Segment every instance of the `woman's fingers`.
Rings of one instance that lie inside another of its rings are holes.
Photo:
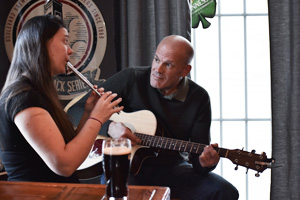
[[[97,91],[102,95],[104,94],[104,88],[102,87],[98,89],[97,88],[94,88],[98,90]]]
[[[114,100],[117,96],[117,94],[115,93],[113,93],[110,91],[106,92],[102,95],[102,97],[104,100],[105,101],[109,101],[107,102],[111,103],[112,106],[117,106],[122,100],[122,98],[119,98],[113,101],[113,98]]]

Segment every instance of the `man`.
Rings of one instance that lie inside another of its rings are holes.
[[[142,67],[128,68],[116,74],[103,83],[102,87],[117,93],[123,99],[120,105],[124,106],[124,112],[132,112],[142,110],[149,110],[154,113],[165,137],[205,144],[207,145],[204,149],[201,155],[191,154],[168,150],[161,150],[156,157],[147,158],[143,163],[139,172],[137,175],[130,175],[129,180],[129,184],[138,185],[158,185],[170,187],[172,198],[189,199],[223,199],[225,200],[238,199],[238,192],[235,187],[221,177],[211,172],[215,168],[219,161],[219,157],[213,147],[218,147],[218,143],[209,145],[210,141],[211,107],[208,93],[201,87],[186,77],[189,73],[191,69],[190,63],[193,57],[194,52],[190,42],[181,36],[172,35],[164,38],[158,46],[152,63],[152,67]],[[132,133],[131,130],[122,123],[116,122],[106,123],[100,131],[107,132],[110,137],[125,137],[131,139],[134,144],[139,143],[141,140]]]

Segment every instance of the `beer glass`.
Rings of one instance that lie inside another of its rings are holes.
[[[106,199],[111,200],[127,200],[128,194],[128,178],[130,165],[131,143],[130,139],[122,138],[110,138],[103,141],[102,147],[103,157],[103,169],[105,174],[106,182]]]

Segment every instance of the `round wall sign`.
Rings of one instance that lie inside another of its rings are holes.
[[[19,32],[26,21],[35,16],[39,15],[50,14],[60,16],[63,20],[69,33],[69,44],[74,52],[70,57],[70,62],[85,76],[92,82],[99,79],[100,73],[100,69],[99,67],[105,54],[107,43],[107,35],[105,23],[102,15],[100,11],[93,1],[89,0],[18,0],[12,8],[7,18],[4,30],[4,40],[6,52],[8,57],[11,61],[13,54],[14,45]],[[54,81],[61,100],[66,100],[71,99],[89,90],[89,88],[76,76],[71,71],[66,75],[55,76]]]

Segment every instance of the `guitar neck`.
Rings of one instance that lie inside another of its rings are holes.
[[[206,145],[187,141],[174,139],[165,137],[148,135],[139,133],[135,133],[136,136],[142,140],[141,145],[146,146],[163,149],[179,151],[180,152],[187,152],[191,153],[200,154],[202,153]],[[218,153],[220,157],[227,157],[228,152],[229,150],[228,149],[220,148],[214,148]]]

